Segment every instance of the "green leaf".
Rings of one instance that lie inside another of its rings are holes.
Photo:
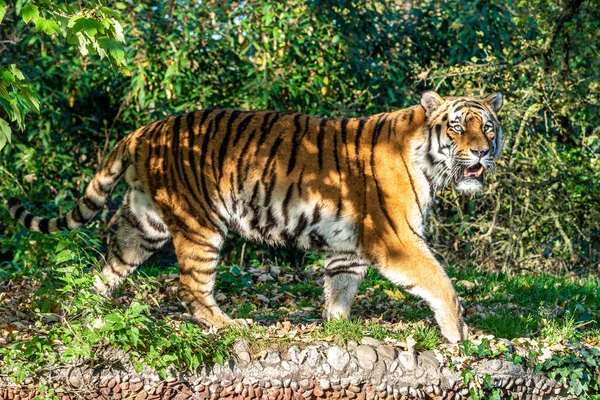
[[[6,11],[6,4],[4,0],[0,0],[0,23],[1,23],[5,15]]]
[[[12,131],[8,123],[8,122],[1,118],[0,119],[0,151],[5,146],[7,142],[10,143],[11,141],[11,133]]]
[[[9,85],[15,82],[15,78],[13,74],[9,71],[6,71],[6,70],[2,72],[2,79],[4,83],[4,84]]]
[[[25,78],[22,72],[17,68],[15,64],[11,64],[9,67],[10,71],[16,78],[20,80],[24,80]]]
[[[39,16],[39,10],[37,6],[32,4],[27,4],[22,8],[21,12],[21,16],[24,22],[28,23],[32,20],[37,20]]]
[[[78,32],[82,31],[86,32],[89,36],[93,37],[99,32],[103,33],[104,29],[101,23],[93,19],[82,17],[77,19],[74,24],[72,28],[73,32]]]
[[[115,40],[107,37],[102,37],[98,39],[99,45],[102,49],[107,50],[110,55],[114,60],[115,64],[125,64],[125,53],[123,45],[119,43]]]
[[[54,260],[55,263],[58,264],[75,259],[76,255],[73,251],[66,249],[57,254]]]
[[[53,34],[60,32],[60,26],[57,22],[52,20],[48,20],[44,18],[39,18],[37,21],[36,26],[36,30],[41,31],[45,33],[50,35]]]

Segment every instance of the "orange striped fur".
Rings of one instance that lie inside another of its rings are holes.
[[[467,338],[467,329],[460,316],[460,304],[445,271],[436,261],[423,238],[426,216],[436,190],[453,182],[459,190],[470,192],[482,188],[484,173],[495,164],[501,149],[501,130],[496,116],[503,99],[498,93],[483,99],[453,97],[443,98],[433,92],[424,92],[419,105],[398,111],[351,119],[327,119],[297,113],[208,110],[170,117],[141,128],[119,142],[88,186],[85,195],[69,213],[62,217],[51,219],[32,216],[16,198],[9,201],[11,215],[30,230],[46,233],[83,226],[100,210],[119,179],[124,176],[129,186],[119,217],[119,228],[111,243],[106,262],[96,284],[98,290],[106,294],[168,240],[173,239],[181,270],[179,296],[197,321],[219,327],[234,322],[218,308],[213,296],[219,252],[229,230],[236,230],[249,239],[326,251],[324,318],[347,318],[357,289],[369,266],[374,266],[395,283],[429,301],[445,337],[453,343]]]

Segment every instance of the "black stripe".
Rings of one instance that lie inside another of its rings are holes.
[[[409,221],[407,216],[405,211],[405,213],[404,218],[405,216],[405,221],[412,233],[422,240],[425,240],[425,238],[413,228]]]
[[[299,238],[302,234],[303,232],[306,228],[308,224],[308,220],[305,214],[303,212],[300,216],[299,220],[294,232],[294,236],[295,238]]]
[[[22,214],[26,211],[24,206],[22,205],[18,207],[14,214],[14,219],[18,221]]]
[[[275,170],[272,175],[271,180],[268,186],[265,186],[265,192],[264,207],[269,207],[271,201],[272,195],[277,179],[277,175],[276,170]]]
[[[227,110],[222,110],[215,116],[214,121],[214,130],[212,136],[213,140],[218,133],[219,135],[220,125],[220,124],[222,120],[227,112]]]
[[[102,207],[104,203],[100,204],[96,203],[95,201],[88,197],[83,197],[82,200],[83,204],[89,209],[93,212],[98,212]]]
[[[333,152],[335,163],[339,178],[339,184],[341,188],[341,183],[342,179],[341,172],[339,157],[338,150],[338,145],[337,132],[334,132]],[[341,190],[340,192],[340,197],[341,195]]]
[[[77,203],[73,210],[71,214],[73,220],[77,223],[85,223],[86,221],[79,207],[79,203]]]
[[[238,142],[250,123],[253,118],[256,114],[254,113],[249,113],[249,115],[241,121],[238,125],[236,129],[236,134],[234,138],[233,145],[235,146]]]
[[[263,172],[262,179],[264,180],[266,176],[269,169],[269,167],[273,161],[277,152],[278,148],[281,144],[283,140],[283,138],[282,137],[278,137],[273,145],[270,150],[269,156],[265,165],[265,168]]]
[[[288,164],[287,175],[289,175],[293,170],[295,166],[297,158],[298,148],[302,139],[297,137],[301,129],[300,125],[299,120],[302,114],[295,115],[293,120],[295,128],[292,141],[292,145],[290,157]],[[308,118],[306,122],[305,130],[306,132],[308,125]]]
[[[287,192],[282,204],[282,214],[284,218],[285,225],[287,226],[289,222],[289,209],[288,211],[289,203],[290,202],[293,192],[294,185],[293,183],[289,185]]]
[[[165,224],[161,222],[155,220],[147,214],[145,214],[148,224],[155,230],[162,233],[166,233],[167,231]]]
[[[223,177],[223,165],[225,157],[227,153],[233,124],[241,113],[240,111],[234,110],[229,117],[226,129],[225,135],[221,144],[219,151],[218,165],[219,167],[219,180]]]
[[[129,226],[138,230],[139,231],[144,232],[142,225],[139,220],[138,221],[134,214],[129,212],[130,211],[124,211],[121,215],[121,217]]]
[[[334,277],[338,275],[344,274],[351,275],[360,276],[360,273],[358,273],[354,271],[341,270],[339,271],[327,271],[326,269],[325,274],[326,276],[330,278]]]
[[[135,267],[138,265],[137,264],[126,262],[123,258],[122,254],[122,250],[118,242],[118,239],[115,238],[112,249],[112,254],[117,257],[118,261],[122,264],[131,267]]]
[[[276,116],[276,113],[272,112],[266,112],[261,125],[260,129],[261,133],[259,137],[259,139],[257,143],[257,147],[256,151],[257,153],[264,142],[268,133],[267,125],[268,125],[270,117],[275,114]]]
[[[202,135],[202,128],[206,120],[213,111],[204,111],[198,125],[198,135],[194,134],[193,128],[188,128],[190,131],[188,139],[188,152],[189,156],[190,168],[194,177],[195,182],[196,186],[198,192],[200,192],[201,186],[200,179],[198,174],[203,174],[202,169],[196,167],[195,158],[195,152],[194,150],[196,137]],[[202,195],[206,196],[205,194]]]
[[[243,185],[244,187],[242,176],[243,176],[242,169],[244,163],[245,157],[248,153],[248,150],[256,134],[256,129],[254,129],[248,137],[245,143],[241,152],[238,156],[237,171],[237,182],[238,186],[237,190],[240,194],[243,190]]]
[[[360,157],[359,153],[360,145],[360,141],[366,120],[367,119],[361,119],[359,123],[355,138],[355,152],[357,165],[359,170],[360,170]]]
[[[49,219],[47,218],[45,218],[41,220],[39,224],[39,228],[40,232],[47,234],[50,233],[49,228]]]
[[[321,219],[321,208],[319,204],[316,204],[313,210],[312,220],[311,224],[315,225],[319,223]]]
[[[18,205],[21,205],[21,201],[17,198],[16,197],[12,197],[8,200],[7,205],[9,209],[10,209]]]
[[[297,184],[298,196],[301,197],[302,195],[303,187],[302,189],[304,171],[304,167],[303,167],[300,173],[299,178],[297,182]]]
[[[320,123],[319,126],[319,130],[317,139],[318,155],[318,160],[319,168],[322,169],[323,167],[323,151],[325,132],[325,127],[327,123],[327,119],[323,118]]]
[[[412,177],[403,156],[401,154],[400,156],[401,160],[407,173],[408,178],[409,176],[409,181],[411,185],[411,188],[415,197],[415,201],[418,207],[421,218],[424,216],[420,200],[417,194],[413,178]]]
[[[57,218],[56,223],[57,230],[68,229],[68,227],[65,216]]]
[[[34,217],[33,214],[29,213],[25,216],[23,223],[26,228],[30,229],[31,228],[31,224]]]

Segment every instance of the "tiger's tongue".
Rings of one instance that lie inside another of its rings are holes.
[[[469,177],[474,177],[478,178],[482,175],[484,167],[480,164],[479,163],[478,165],[467,168],[464,171],[464,176]]]

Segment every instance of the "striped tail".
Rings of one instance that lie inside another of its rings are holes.
[[[96,174],[86,188],[85,194],[77,203],[75,207],[64,216],[56,218],[42,218],[27,211],[20,200],[14,197],[9,199],[8,206],[11,217],[29,230],[35,232],[48,233],[55,232],[65,229],[69,230],[80,228],[91,220],[102,208],[106,202],[111,192],[118,182],[131,162],[128,156],[128,147],[129,139],[125,138],[116,145],[107,158],[102,167]]]

